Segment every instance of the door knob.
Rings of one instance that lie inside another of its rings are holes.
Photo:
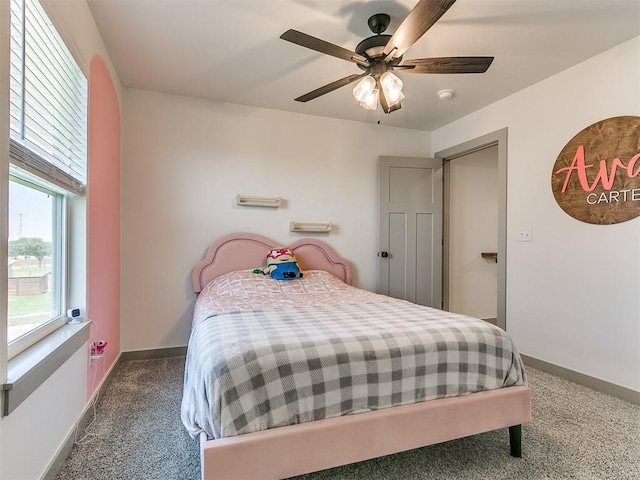
[[[379,252],[378,255],[380,257],[385,258],[389,257],[389,253],[385,251],[381,251],[383,252]]]

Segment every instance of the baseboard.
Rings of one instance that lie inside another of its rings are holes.
[[[87,427],[93,418],[94,411],[93,404],[99,402],[110,383],[116,370],[123,361],[121,352],[108,370],[100,383],[88,402],[76,423],[72,428],[63,441],[59,449],[42,476],[40,480],[54,480],[72,449],[76,439],[76,432],[84,432]]]
[[[532,357],[521,354],[522,359],[525,365],[557,376],[590,388],[613,396],[634,404],[640,404],[640,392],[609,382],[563,367]]]
[[[128,351],[122,353],[122,361],[144,360],[173,357],[186,356],[187,346],[181,346],[179,347],[173,347],[158,349],[146,350]]]

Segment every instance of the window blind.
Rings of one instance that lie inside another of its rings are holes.
[[[13,164],[58,186],[76,194],[82,194],[86,181],[87,159],[87,87],[86,79],[38,0],[11,0],[10,122],[10,160]]]

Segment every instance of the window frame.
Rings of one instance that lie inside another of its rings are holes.
[[[23,351],[41,340],[65,324],[67,320],[65,313],[68,305],[69,277],[68,247],[69,227],[68,211],[69,193],[52,185],[47,182],[16,167],[10,165],[9,182],[15,182],[32,189],[50,195],[55,199],[52,223],[52,237],[57,240],[51,244],[55,246],[55,251],[52,251],[52,261],[59,266],[53,271],[57,278],[53,280],[54,289],[59,305],[59,314],[13,340],[7,342],[7,359],[11,359]],[[8,315],[7,317],[7,329],[8,327]]]

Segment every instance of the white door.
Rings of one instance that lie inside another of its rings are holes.
[[[398,157],[380,157],[379,170],[379,236],[378,269],[378,292],[387,295],[423,305],[442,308],[442,180],[442,159]]]

